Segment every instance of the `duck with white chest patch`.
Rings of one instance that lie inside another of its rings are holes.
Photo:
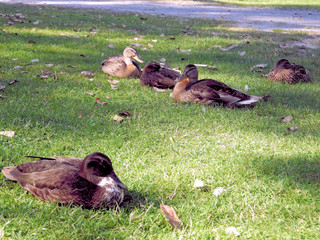
[[[57,202],[63,204],[70,204],[82,205],[86,207],[106,207],[111,208],[118,207],[122,202],[127,191],[126,187],[118,178],[113,169],[111,161],[107,156],[99,152],[95,152],[83,159],[79,158],[59,157],[45,158],[39,157],[39,161],[26,162],[14,167],[4,167],[1,172],[10,180],[16,181],[26,190],[30,192],[36,197],[43,201],[50,202]]]

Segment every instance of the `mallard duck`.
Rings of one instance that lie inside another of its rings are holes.
[[[311,80],[309,74],[309,73],[304,67],[300,65],[296,65],[295,63],[291,63],[286,59],[280,59],[272,69],[268,75],[267,73],[267,78],[271,80],[271,81],[280,82],[284,82],[292,84],[295,84],[299,82],[310,82]]]
[[[238,90],[234,89],[223,83],[212,79],[206,79],[198,80],[198,72],[196,66],[192,64],[190,64],[185,67],[181,77],[176,84],[173,91],[173,96],[175,100],[182,102],[189,102],[198,103],[216,106],[220,104],[232,107],[239,107],[243,106],[250,105],[262,99],[265,99],[269,96],[261,97],[246,94]]]
[[[139,78],[141,74],[141,70],[137,62],[136,61],[143,63],[143,62],[140,58],[136,49],[132,47],[126,47],[123,52],[123,56],[120,55],[116,56],[112,56],[102,62],[101,64],[103,72],[109,75],[114,76],[121,78]]]
[[[176,71],[169,68],[163,67],[161,67],[160,63],[156,62],[149,62],[143,69],[140,79],[140,81],[142,85],[147,85],[152,87],[161,88],[173,88],[176,83],[176,79],[177,81],[181,75],[181,74]]]
[[[26,190],[30,192],[36,197],[43,201],[50,202],[56,202],[64,204],[68,203],[90,207],[106,207],[111,208],[119,206],[123,200],[127,188],[118,178],[113,169],[110,159],[105,155],[99,152],[94,152],[83,159],[79,158],[61,157],[52,157],[48,158],[38,157],[40,161],[25,162],[17,166],[11,167],[4,167],[1,172],[10,180],[16,181]]]

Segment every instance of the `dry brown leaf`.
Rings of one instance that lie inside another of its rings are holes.
[[[99,99],[101,98],[96,98],[96,103],[102,105],[106,105],[107,103],[108,102],[104,102]]]
[[[91,76],[94,76],[94,73],[87,71],[83,71],[82,70],[81,75]]]
[[[242,52],[238,52],[238,55],[243,56],[247,53],[244,51],[240,51]]]
[[[263,69],[268,65],[266,64],[258,64],[254,66],[249,69],[253,72],[262,72],[262,68]]]
[[[86,92],[88,95],[93,96],[96,94],[91,92]]]
[[[83,115],[80,113],[78,117],[79,118],[83,118]]]
[[[116,85],[110,84],[112,85],[110,85],[112,90],[114,90],[118,88],[118,86]]]
[[[161,204],[160,207],[163,213],[169,221],[169,222],[173,229],[182,229],[183,225],[182,221],[179,219],[175,211],[172,207],[167,205]]]
[[[15,135],[15,131],[0,131],[0,135],[6,136],[9,137],[13,137]]]
[[[289,129],[288,127],[288,131],[297,131],[298,129],[298,127],[296,126],[291,126]]]
[[[146,45],[139,43],[138,43],[132,43],[130,44],[136,47],[142,47]]]
[[[108,77],[107,81],[112,84],[117,84],[120,82],[117,80],[109,79]]]
[[[123,117],[127,117],[132,116],[132,114],[126,111],[127,112],[118,112],[118,115]]]
[[[113,118],[113,120],[119,122],[123,122],[124,120],[124,118],[118,115],[115,115]]]
[[[107,95],[106,98],[106,99],[110,100],[111,98],[111,97]]]
[[[290,116],[282,117],[281,120],[283,122],[289,122],[293,120],[293,116],[292,115],[288,115]]]
[[[77,66],[69,65],[66,67],[73,68],[77,68]]]
[[[148,42],[148,47],[153,48],[153,45],[149,43]]]
[[[14,66],[14,69],[18,70],[19,69],[23,69],[23,67],[18,65]]]
[[[222,50],[223,51],[229,51],[234,48],[240,45],[238,44],[228,44],[226,48],[223,48],[219,45],[216,46],[216,48],[218,48]]]
[[[7,87],[4,86],[1,86],[0,84],[0,91],[5,91],[3,90]]]

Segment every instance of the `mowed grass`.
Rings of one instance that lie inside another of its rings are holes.
[[[236,227],[239,239],[316,239],[320,237],[319,165],[320,115],[319,50],[295,48],[280,48],[279,43],[290,43],[310,37],[305,33],[286,32],[280,31],[266,33],[225,27],[223,22],[138,15],[121,15],[110,12],[96,12],[89,10],[79,10],[75,11],[57,8],[0,5],[0,13],[11,15],[19,13],[25,16],[24,23],[13,22],[13,26],[6,26],[9,16],[0,16],[0,85],[5,86],[0,103],[0,131],[15,131],[16,135],[12,138],[0,136],[0,168],[28,161],[25,155],[83,157],[95,151],[103,152],[111,158],[117,175],[128,188],[133,200],[119,211],[63,206],[42,202],[26,192],[16,183],[5,181],[4,175],[0,174],[0,238],[9,239],[235,239],[236,235],[225,231],[230,227]],[[173,67],[178,67],[182,70],[189,62],[216,66],[219,71],[199,67],[199,78],[214,78],[240,90],[248,86],[250,95],[271,95],[269,102],[261,102],[253,109],[234,109],[177,103],[169,96],[170,92],[156,92],[147,87],[141,86],[138,79],[119,79],[118,89],[112,90],[107,78],[100,69],[100,62],[108,56],[122,53],[123,49],[133,43],[145,44],[137,49],[145,63],[163,58]],[[267,63],[266,74],[281,57],[300,64],[311,71],[312,83],[292,85],[270,82],[258,73],[251,72],[250,67],[263,63]],[[184,224],[183,230],[173,230],[159,208],[162,202],[173,207]],[[126,111],[133,115],[120,124],[112,120],[115,114]],[[237,48],[224,52],[215,45],[225,47],[229,44],[239,44]],[[197,178],[206,184],[205,188],[197,189],[192,186]],[[49,70],[57,75],[42,80],[43,70]],[[212,192],[221,186],[228,191],[217,197]],[[94,72],[93,80],[79,73],[83,71]],[[290,122],[281,122],[280,118],[291,115],[295,118]],[[107,105],[96,104],[96,98],[105,101]],[[19,81],[11,86],[7,84],[14,80]],[[297,127],[297,131],[288,131],[293,126]],[[191,49],[190,54],[180,51]],[[246,51],[244,57],[237,54]],[[112,43],[116,48],[107,48]],[[19,65],[24,69],[14,69]]]

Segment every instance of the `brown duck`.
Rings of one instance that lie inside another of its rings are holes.
[[[294,63],[289,62],[287,59],[280,59],[272,69],[268,75],[267,73],[267,78],[271,80],[271,81],[280,82],[284,82],[292,84],[295,84],[299,82],[311,82],[310,75],[309,77],[309,72],[302,66],[301,65],[297,65]]]
[[[140,79],[141,84],[153,87],[160,88],[173,88],[176,83],[176,80],[180,79],[181,74],[176,71],[169,68],[163,67],[161,67],[160,63],[156,62],[149,62],[143,69]]]
[[[39,157],[39,161],[26,162],[14,167],[4,167],[1,172],[10,180],[16,181],[26,190],[30,192],[36,197],[43,201],[50,202],[56,202],[64,204],[68,203],[90,207],[106,207],[111,208],[119,206],[123,200],[127,188],[118,178],[113,169],[110,159],[105,155],[96,151],[84,158],[56,157],[45,158]]]
[[[137,62],[136,61],[143,63],[143,62],[140,58],[136,49],[132,47],[126,47],[123,52],[123,56],[120,55],[116,56],[112,56],[102,62],[101,64],[103,72],[109,75],[121,78],[139,78],[141,74],[141,70]]]
[[[187,102],[198,103],[216,106],[222,104],[231,107],[239,107],[251,105],[256,102],[260,100],[265,99],[270,96],[260,97],[246,94],[238,90],[234,89],[223,83],[212,79],[206,79],[198,80],[198,72],[196,66],[192,64],[188,64],[185,68],[180,79],[176,84],[173,91],[173,96],[175,100],[182,102]]]

